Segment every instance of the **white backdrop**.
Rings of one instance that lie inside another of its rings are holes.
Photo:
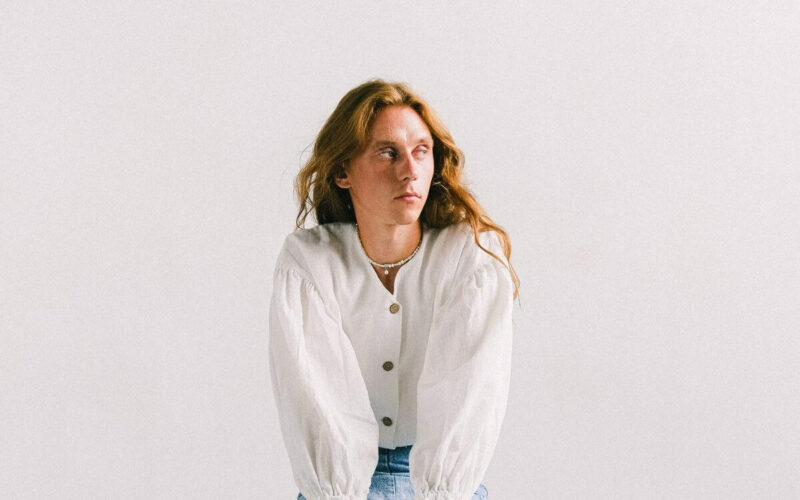
[[[0,497],[6,498],[293,498],[296,494],[268,381],[267,316],[273,261],[295,218],[291,183],[317,131],[344,92],[372,76],[406,81],[432,104],[467,155],[466,175],[488,212],[509,231],[522,286],[517,310],[512,390],[502,436],[484,482],[494,500],[577,498],[797,498],[800,494],[800,258],[800,4],[780,1],[438,2],[163,2],[0,2]]]

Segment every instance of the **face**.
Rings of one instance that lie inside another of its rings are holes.
[[[413,109],[407,106],[390,106],[381,110],[375,119],[370,132],[369,144],[364,151],[350,161],[343,176],[336,179],[336,183],[340,188],[349,189],[356,217],[360,224],[407,225],[417,221],[427,198],[434,170],[433,140],[427,125]]]

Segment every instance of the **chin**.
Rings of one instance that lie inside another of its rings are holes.
[[[404,214],[400,216],[395,219],[395,223],[399,225],[409,225],[414,223],[418,221],[422,212],[416,212]]]

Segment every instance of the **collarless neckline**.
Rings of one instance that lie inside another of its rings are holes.
[[[397,273],[394,278],[393,289],[391,293],[383,284],[372,265],[369,261],[361,243],[358,235],[355,223],[350,223],[351,238],[350,239],[355,258],[359,261],[359,267],[367,272],[369,276],[368,280],[372,283],[371,287],[378,287],[385,294],[393,300],[396,300],[401,281],[400,277],[406,274],[416,267],[423,256],[429,237],[428,228],[420,222],[421,234],[421,242],[416,255],[409,261],[398,268]]]

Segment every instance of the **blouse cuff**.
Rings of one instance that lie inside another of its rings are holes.
[[[328,495],[323,494],[323,495],[316,497],[303,495],[309,500],[368,500],[368,493],[366,492],[362,494],[350,494]]]
[[[433,490],[416,496],[415,495],[415,500],[419,499],[422,500],[460,500],[471,499],[475,493],[471,492],[458,492],[443,490]]]

